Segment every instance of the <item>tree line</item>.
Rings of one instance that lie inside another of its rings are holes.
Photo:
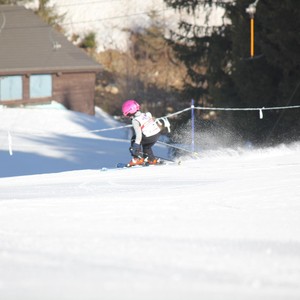
[[[186,97],[195,99],[198,104],[208,106],[245,108],[250,107],[272,107],[300,105],[300,0],[262,0],[258,1],[248,0],[223,1],[219,0],[164,0],[169,7],[194,15],[202,6],[224,8],[223,24],[217,27],[209,24],[199,25],[181,21],[176,32],[173,32],[170,43],[180,59],[184,62],[188,70],[189,81],[186,82],[185,89]],[[219,113],[217,118],[220,125],[226,126],[238,132],[241,137],[254,143],[267,144],[290,141],[300,138],[300,109],[284,110],[265,111],[263,119],[259,118],[257,112],[229,112]],[[254,55],[250,55],[251,30],[254,34]],[[251,4],[255,4],[256,12],[252,16],[246,11]],[[253,18],[254,31],[250,26],[251,18]]]

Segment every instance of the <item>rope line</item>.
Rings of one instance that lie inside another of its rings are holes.
[[[194,109],[205,110],[216,110],[222,111],[220,110],[227,111],[253,111],[270,110],[274,110],[291,109],[300,108],[300,105],[295,105],[297,106],[288,106],[274,107],[270,107],[252,108],[216,108],[210,107],[212,108],[206,107],[194,107]]]
[[[192,106],[165,116],[156,119],[169,118],[170,118],[183,113],[189,111],[193,109],[200,110],[223,111],[258,111],[261,119],[262,119],[262,111],[272,110],[295,109],[299,109],[300,105],[297,105],[293,106],[284,106],[272,107],[250,108],[229,108],[207,107],[196,107]],[[114,127],[99,129],[86,131],[70,132],[60,132],[60,134],[71,135],[75,135],[93,133],[97,133],[116,130],[128,128],[132,127],[131,123],[130,125],[125,125]],[[53,134],[53,132],[49,131],[32,132],[26,131],[17,131],[9,130],[10,134],[14,133],[15,134],[29,134],[34,135]],[[5,131],[2,129],[0,129],[0,131]]]

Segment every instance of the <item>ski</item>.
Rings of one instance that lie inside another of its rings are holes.
[[[176,164],[174,165],[179,165],[181,164],[181,160],[177,161],[161,159],[160,160],[158,163],[154,164],[150,164],[147,162],[144,163],[140,165],[136,165],[132,166],[127,163],[121,163],[121,162],[116,164],[116,167],[119,168],[130,168],[147,167],[152,167],[166,165],[171,165]]]
[[[157,166],[166,164],[166,162],[161,160],[159,163],[155,164],[150,164],[146,162],[140,165],[136,165],[132,166],[127,163],[128,164],[124,163],[117,163],[116,167],[119,168],[135,168],[140,167]]]
[[[181,163],[181,161],[177,161],[165,160],[161,159],[159,163],[155,164],[150,164],[146,162],[140,165],[137,165],[131,166],[127,163],[120,162],[115,165],[115,168],[108,168],[104,167],[99,170],[103,171],[114,170],[129,169],[133,168],[134,169],[146,167],[152,167],[168,165],[180,165]]]
[[[128,163],[122,163],[120,162],[116,164],[116,168],[130,168],[131,166],[130,167]]]
[[[103,167],[99,170],[104,171],[109,171],[116,170],[129,169],[133,168],[134,169],[146,167],[146,165],[145,164],[139,165],[131,166],[127,163],[124,163],[120,162],[116,164],[114,168],[109,168]]]

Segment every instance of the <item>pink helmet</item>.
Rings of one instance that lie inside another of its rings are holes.
[[[133,115],[138,111],[140,110],[140,105],[134,100],[128,100],[124,102],[122,106],[122,111],[124,116]]]

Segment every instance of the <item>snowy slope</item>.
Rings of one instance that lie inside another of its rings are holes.
[[[97,134],[89,133],[93,130],[114,127],[107,122],[85,115],[64,110],[14,109],[6,109],[0,111],[1,117],[0,134],[1,150],[0,162],[1,164],[0,177],[7,176],[25,175],[73,170],[85,168],[99,168],[99,158],[102,162],[111,166],[111,159],[116,157],[125,158],[121,147],[115,147],[114,143],[122,143],[121,139],[125,140],[126,134],[124,130],[115,133],[116,139],[111,138],[110,141]],[[11,146],[13,156],[9,155],[9,134],[11,137]],[[115,150],[110,151],[113,147]]]
[[[130,129],[128,128],[109,131],[101,131],[105,129],[109,129],[125,125],[126,124],[116,122],[102,111],[98,109],[97,117],[93,117],[83,114],[65,110],[43,109],[5,109],[0,112],[0,177],[37,174],[57,172],[82,169],[99,169],[103,167],[110,167],[115,166],[118,161],[129,161],[130,159],[128,148],[129,144]],[[167,152],[159,147],[157,152],[163,155]],[[9,149],[12,152],[10,156]]]
[[[207,299],[262,299],[300,299],[300,144],[284,145],[271,149],[213,151],[201,153],[199,160],[184,160],[183,164],[133,169],[100,171],[99,167],[112,160],[119,159],[122,154],[128,158],[127,145],[124,139],[127,129],[110,132],[105,136],[85,131],[121,125],[106,117],[94,118],[66,111],[8,109],[0,111],[0,161],[1,165],[0,192],[0,299],[11,300],[64,299],[118,299],[122,300],[159,299]],[[7,132],[11,132],[13,156],[9,156]],[[24,174],[45,173],[25,176],[11,176],[20,173],[20,165]]]

